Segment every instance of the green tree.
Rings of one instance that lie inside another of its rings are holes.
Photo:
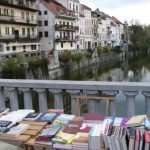
[[[59,58],[60,62],[67,63],[71,60],[71,53],[67,50],[66,49],[63,53],[59,54]]]
[[[104,48],[103,48],[106,53],[109,54],[110,54],[111,47],[107,45],[108,46],[104,46]]]
[[[90,63],[90,61],[92,58],[93,53],[86,51],[88,52],[85,52],[84,56],[85,56],[89,63]]]

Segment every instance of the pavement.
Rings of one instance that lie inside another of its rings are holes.
[[[0,150],[20,150],[22,149],[15,146],[13,146],[11,145],[0,141]]]

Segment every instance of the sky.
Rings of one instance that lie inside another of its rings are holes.
[[[111,16],[115,16],[116,17],[122,22],[124,22],[126,19],[130,25],[134,20],[135,23],[135,21],[141,24],[144,24],[149,25],[150,23],[150,0],[80,0],[81,3],[86,5],[93,9],[94,11],[97,7],[98,8],[105,13]]]

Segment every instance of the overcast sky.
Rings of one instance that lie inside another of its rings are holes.
[[[140,24],[150,24],[150,0],[80,0],[81,3],[85,4],[90,7],[94,10],[97,8],[98,8],[102,11],[111,16],[113,16],[117,17],[120,21],[124,22],[126,19],[129,23],[132,19],[137,20],[138,20]]]

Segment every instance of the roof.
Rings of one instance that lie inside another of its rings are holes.
[[[80,4],[80,8],[83,9],[93,10],[91,8],[83,4]]]
[[[124,24],[116,18],[117,17],[112,16],[112,20],[118,24]]]

